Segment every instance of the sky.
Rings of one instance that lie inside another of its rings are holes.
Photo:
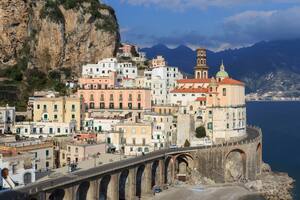
[[[237,48],[251,45],[257,42],[284,39],[291,39],[300,37],[300,0],[101,0],[115,9],[120,27],[122,42],[127,42],[139,45],[141,47],[149,47],[158,44],[164,44],[170,47],[175,47],[181,45],[186,45],[192,48],[200,46],[216,51],[232,48]]]

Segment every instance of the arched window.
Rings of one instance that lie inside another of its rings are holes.
[[[25,173],[23,178],[24,182],[24,185],[30,184],[32,181],[32,177],[31,173],[27,172],[28,173]]]

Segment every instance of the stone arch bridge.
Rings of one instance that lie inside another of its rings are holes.
[[[239,181],[244,179],[255,180],[261,172],[262,154],[262,134],[260,128],[251,127],[247,127],[247,137],[238,142],[209,146],[169,149],[156,151],[145,155],[116,162],[77,172],[60,177],[51,179],[41,182],[37,182],[19,189],[0,193],[0,199],[4,199],[53,200],[121,200],[143,199],[141,198],[151,195],[153,186],[161,186],[174,183],[176,179],[187,174],[191,170],[197,170],[203,176],[211,179],[219,183]]]

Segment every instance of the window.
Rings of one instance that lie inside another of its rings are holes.
[[[146,139],[144,137],[142,140],[143,143],[142,143],[144,147],[146,144]]]
[[[72,104],[72,111],[75,111],[75,106],[76,105]]]
[[[57,120],[58,117],[55,113],[54,118],[54,120]]]
[[[63,153],[62,155],[62,159],[65,159],[65,154]]]
[[[134,128],[132,128],[131,131],[132,134],[136,134],[136,129]]]
[[[17,173],[17,164],[13,164],[12,167],[12,173],[15,174]]]
[[[223,88],[223,96],[226,96],[226,88]]]
[[[130,147],[130,151],[132,152],[133,151],[133,147]]]
[[[43,117],[44,120],[48,120],[48,114],[44,114]]]
[[[141,103],[138,103],[138,109],[141,109]]]
[[[212,122],[210,122],[207,124],[207,128],[210,130],[214,129],[213,128],[213,126]]]
[[[132,101],[132,94],[129,94],[129,101]]]
[[[50,167],[49,166],[49,162],[47,160],[46,164],[46,168]]]
[[[60,128],[57,128],[57,133],[60,133]]]
[[[49,128],[49,133],[52,134],[53,132],[53,128]]]
[[[40,105],[38,103],[37,105],[37,109],[40,109]]]
[[[35,152],[35,158],[39,157],[38,156],[37,152]]]
[[[46,156],[49,156],[49,150],[46,150]]]
[[[43,128],[40,128],[39,131],[39,133],[43,133]]]
[[[33,128],[33,133],[36,133],[36,128]]]
[[[72,119],[75,119],[75,114],[72,114]]]
[[[132,109],[132,103],[128,103],[128,109]]]
[[[27,172],[28,173],[25,173],[23,178],[24,182],[24,185],[26,185],[32,182],[32,178],[31,173]]]
[[[133,145],[137,144],[136,143],[136,139],[134,137],[132,140]]]
[[[47,105],[43,105],[43,109],[46,110],[47,109]]]
[[[94,109],[95,107],[95,105],[92,101],[90,104],[90,109]]]
[[[25,130],[24,130],[26,134],[28,131],[28,129],[26,127]]]
[[[105,109],[105,103],[103,102],[101,103],[100,104],[100,109]]]
[[[78,148],[76,146],[75,151],[77,154],[78,152]]]
[[[123,108],[123,104],[121,103],[119,103],[119,108],[122,109]]]
[[[71,147],[68,147],[68,152],[71,152]]]
[[[109,106],[110,109],[114,109],[114,103],[110,103]]]

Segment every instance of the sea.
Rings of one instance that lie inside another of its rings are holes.
[[[300,102],[247,102],[247,124],[258,126],[263,130],[263,160],[270,165],[273,171],[287,172],[290,176],[296,180],[293,192],[294,200],[300,199]]]

